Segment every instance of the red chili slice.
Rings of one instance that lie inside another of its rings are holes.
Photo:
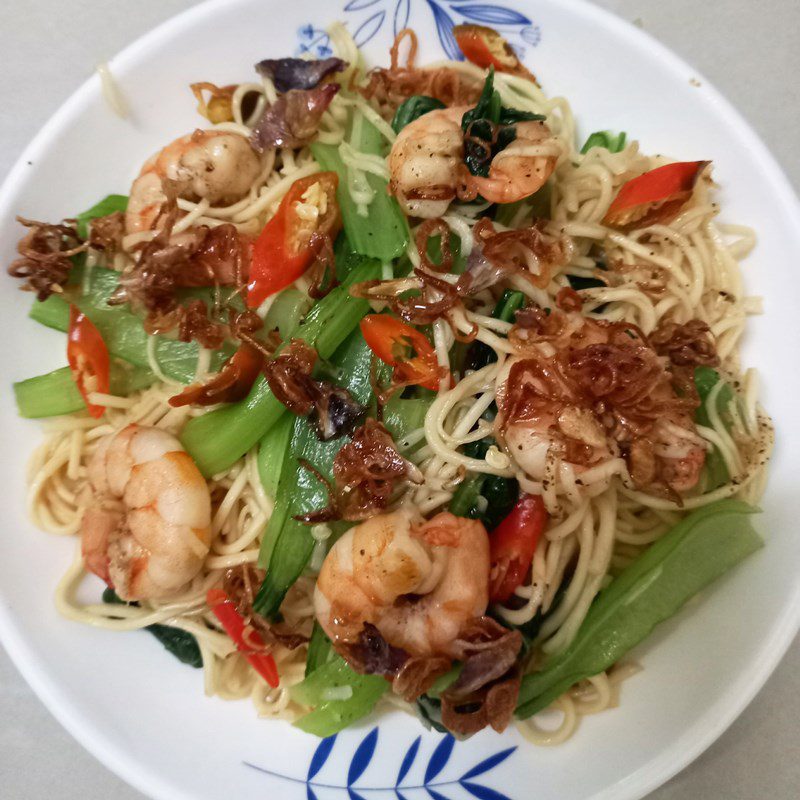
[[[89,395],[94,392],[108,394],[110,386],[110,359],[107,347],[100,333],[93,323],[74,305],[70,305],[70,318],[67,347],[67,356],[74,380],[85,402],[90,415],[95,418],[101,417],[105,410],[104,406],[94,404],[89,401]]]
[[[501,603],[507,601],[525,579],[530,568],[537,545],[546,523],[548,516],[541,496],[524,494],[509,514],[490,535],[491,570],[490,577],[490,602]]]
[[[710,162],[705,160],[695,162],[677,162],[653,169],[623,184],[603,219],[603,224],[619,228],[642,227],[674,219],[692,196],[697,181]]]
[[[438,392],[440,378],[438,364],[433,346],[421,332],[394,317],[384,314],[372,314],[363,318],[360,325],[365,341],[376,356],[385,363],[394,367],[394,377],[397,382],[419,385]]]
[[[284,197],[275,215],[268,221],[253,246],[248,285],[247,305],[251,308],[256,308],[268,297],[293,283],[309,268],[318,254],[326,237],[333,239],[342,227],[341,216],[336,197],[339,176],[334,172],[321,172],[296,180]],[[298,205],[307,203],[316,205],[319,211],[317,219],[309,219],[298,212]],[[302,198],[314,185],[319,185],[322,195],[320,201],[315,203],[313,198]]]
[[[246,641],[244,637],[245,621],[238,612],[234,603],[222,589],[210,589],[207,594],[207,603],[239,651],[272,688],[279,686],[279,674],[273,657],[270,653],[261,651],[264,646],[263,641],[257,631],[251,629]]]

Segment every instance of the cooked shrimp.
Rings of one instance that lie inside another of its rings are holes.
[[[491,162],[488,177],[470,176],[469,183],[486,200],[493,203],[512,203],[534,194],[543,186],[555,169],[558,158],[562,151],[560,146],[548,127],[543,121],[524,121],[516,124],[516,138],[506,147],[494,156]]]
[[[495,155],[491,163],[488,177],[471,176],[464,165],[464,136],[461,126],[462,116],[470,107],[459,106],[428,112],[403,128],[394,143],[389,158],[392,190],[404,211],[410,216],[429,218],[441,216],[455,197],[462,182],[490,202],[510,203],[528,196],[539,190],[554,170],[562,148],[542,121],[526,121],[515,124],[516,137],[506,148]]]
[[[356,644],[366,622],[374,625],[387,642],[415,656],[438,654],[446,655],[466,622],[485,613],[488,602],[488,585],[490,564],[488,535],[481,523],[442,512],[426,523],[414,510],[402,509],[374,517],[353,528],[337,541],[325,559],[315,588],[314,603],[317,620],[336,646]]]
[[[261,160],[244,136],[230,132],[207,130],[198,130],[175,140],[146,162],[131,188],[126,217],[126,232],[131,233],[145,231],[151,228],[166,198],[163,186],[164,179],[173,182],[179,197],[196,200],[207,199],[211,204],[234,202],[244,196],[260,172]]]
[[[696,430],[690,407],[676,393],[666,364],[644,340],[633,338],[624,323],[616,324],[590,319],[577,312],[564,313],[555,310],[548,316],[540,316],[538,329],[521,331],[524,354],[507,361],[498,388],[498,404],[502,411],[496,422],[496,434],[520,469],[536,482],[557,482],[566,470],[579,478],[587,470],[624,457],[634,483],[642,487],[666,487],[673,492],[686,492],[697,484],[705,461],[706,445]]]
[[[210,548],[211,501],[208,486],[194,463],[175,437],[160,429],[133,424],[104,438],[91,458],[88,470],[93,499],[82,520],[82,552],[86,568],[104,579],[125,600],[159,599],[170,596],[193,579],[200,570]]]
[[[391,177],[391,187],[405,213],[411,216],[426,218],[435,218],[444,214],[451,201],[456,197],[459,177],[459,164],[463,163],[464,150],[463,135],[460,124],[463,113],[468,109],[464,106],[430,111],[404,127],[393,144],[389,157],[389,166]]]

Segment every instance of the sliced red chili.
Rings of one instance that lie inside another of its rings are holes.
[[[459,47],[466,58],[472,63],[484,69],[493,66],[496,71],[520,75],[529,78],[534,78],[520,61],[514,50],[500,33],[489,27],[471,24],[464,24],[453,27],[453,34]]]
[[[490,601],[498,603],[505,602],[524,581],[530,568],[537,545],[548,518],[541,496],[524,494],[509,514],[490,535],[491,570],[490,577]]]
[[[223,402],[235,402],[244,398],[248,394],[265,363],[265,356],[257,349],[245,341],[225,363],[219,372],[213,376],[205,383],[190,385],[169,399],[169,404],[174,407],[189,405],[210,405]]]
[[[246,640],[244,636],[246,625],[245,621],[238,612],[234,603],[222,589],[210,589],[207,594],[207,603],[239,651],[272,688],[276,688],[279,683],[279,675],[273,656],[269,653],[264,651],[264,643],[259,633],[250,627]]]
[[[70,319],[67,346],[67,356],[72,375],[92,417],[98,418],[103,415],[106,407],[89,402],[89,395],[94,392],[108,394],[110,386],[110,359],[107,347],[100,333],[93,323],[74,305],[70,305]]]
[[[248,285],[247,305],[255,309],[268,297],[293,283],[310,267],[321,250],[326,239],[331,242],[341,229],[341,214],[336,198],[339,176],[334,172],[321,172],[295,181],[283,199],[276,213],[266,224],[253,246]],[[315,186],[320,187],[318,192],[310,191]]]
[[[397,382],[419,385],[434,391],[439,390],[440,374],[434,348],[422,333],[409,325],[387,314],[372,314],[363,318],[360,325],[364,339],[374,354],[383,362],[394,367],[393,377]]]
[[[695,162],[677,162],[653,169],[628,181],[622,186],[603,219],[605,225],[623,228],[635,226],[640,228],[674,219],[692,196],[697,181],[710,162],[705,160]]]

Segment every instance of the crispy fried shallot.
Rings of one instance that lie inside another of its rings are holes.
[[[54,293],[60,293],[67,282],[72,266],[71,257],[86,250],[88,244],[82,243],[71,220],[66,220],[58,224],[53,224],[35,221],[18,216],[17,221],[29,230],[18,243],[17,248],[20,257],[10,264],[7,272],[13,277],[23,279],[22,290],[36,292],[38,301],[44,300]]]
[[[474,246],[467,263],[467,269],[459,280],[458,290],[461,295],[472,294],[494,285],[501,280],[515,274],[520,275],[536,287],[542,288],[548,285],[554,268],[565,263],[568,257],[568,245],[565,239],[553,236],[545,231],[545,221],[540,221],[526,228],[497,232],[489,218],[482,218],[473,229]]]
[[[232,97],[238,86],[234,84],[220,87],[210,82],[197,82],[189,85],[198,103],[197,112],[214,124],[233,121],[234,117],[232,109]],[[205,99],[204,91],[208,93],[208,100]]]
[[[673,365],[680,367],[715,366],[719,364],[715,340],[708,325],[700,319],[692,319],[686,323],[662,322],[649,337],[650,343],[658,354],[667,357]]]
[[[480,95],[481,87],[479,82],[467,79],[458,71],[449,67],[442,67],[430,69],[416,68],[415,61],[418,45],[416,34],[409,27],[397,33],[390,52],[391,60],[389,68],[378,68],[370,71],[368,84],[359,90],[368,99],[376,101],[391,115],[404,100],[413,95],[424,95],[435,98],[447,106],[462,105],[474,105]],[[400,48],[405,38],[409,40],[409,50],[405,65],[400,65]]]
[[[345,656],[349,665],[357,672],[363,674],[375,674],[389,677],[394,676],[408,659],[409,655],[405,650],[391,645],[385,640],[376,627],[366,621],[356,643],[339,645],[347,650]]]
[[[523,642],[520,631],[507,629],[488,616],[474,619],[462,632],[453,647],[456,658],[463,662],[463,668],[456,681],[442,693],[442,723],[456,735],[469,735],[489,726],[501,733],[510,722],[516,705],[522,675],[516,662]]]
[[[211,286],[242,286],[246,279],[250,255],[250,243],[240,235],[233,224],[225,224],[212,228],[200,226],[172,236],[172,230],[179,214],[174,198],[166,203],[161,213],[163,223],[151,241],[142,244],[135,253],[135,261],[122,273],[117,290],[109,301],[111,305],[127,303],[146,312],[145,327],[149,334],[165,333],[177,328],[182,341],[197,341],[204,347],[218,349],[229,334],[224,322],[212,320],[204,301],[196,300],[180,306],[177,290],[186,287]]]
[[[272,623],[254,611],[253,606],[254,597],[265,576],[264,572],[250,565],[244,565],[226,570],[223,584],[223,588],[228,597],[234,602],[238,613],[244,620],[246,626],[242,637],[249,643],[253,638],[248,636],[248,629],[252,629],[260,635],[264,649],[268,650],[277,644],[292,650],[308,642],[308,637],[291,629],[283,622]]]
[[[473,247],[464,273],[453,284],[443,277],[452,269],[453,259],[449,239],[450,228],[443,219],[430,219],[421,224],[415,236],[421,266],[414,269],[413,277],[383,281],[368,281],[354,285],[349,292],[354,296],[387,303],[394,313],[406,322],[417,325],[427,325],[438,319],[446,319],[460,341],[471,341],[477,331],[463,336],[457,329],[451,318],[451,312],[467,298],[495,285],[513,274],[520,274],[537,287],[546,286],[555,267],[566,262],[567,245],[565,240],[554,237],[544,231],[544,223],[538,223],[526,229],[497,232],[489,218],[482,218],[473,228]],[[433,236],[438,236],[442,262],[438,265],[428,256],[428,243]]]
[[[93,219],[89,227],[89,247],[104,252],[107,260],[112,258],[120,250],[123,236],[125,231],[124,214],[120,212],[115,212],[111,214]]]
[[[614,442],[627,462],[635,485],[671,496],[669,471],[674,468],[673,459],[658,457],[651,433],[662,418],[672,418],[691,431],[697,396],[683,366],[676,366],[655,351],[650,340],[635,325],[585,319],[576,312],[549,311],[533,306],[519,312],[509,338],[524,355],[512,365],[500,403],[502,428],[519,421],[554,418],[567,461],[589,466],[608,440]],[[679,360],[706,356],[707,333],[701,324],[686,331],[669,328],[661,339],[665,346],[673,342]],[[546,356],[537,348],[545,343],[552,352]],[[694,349],[686,341],[697,342],[699,337],[703,344]]]
[[[383,425],[370,417],[354,433],[351,441],[343,446],[336,455],[333,467],[334,487],[316,471],[312,470],[320,480],[327,484],[330,495],[329,505],[325,508],[296,518],[301,521],[312,524],[340,519],[351,521],[360,521],[368,518],[387,507],[398,483],[405,480],[417,483],[421,482],[422,476],[418,468],[398,452],[391,436]]]
[[[250,143],[255,150],[260,153],[272,148],[299,148],[311,142],[317,134],[321,117],[340,88],[338,84],[327,83],[310,90],[293,89],[282,95],[271,106],[267,107],[255,126],[250,138]]]
[[[366,622],[356,644],[344,645],[344,656],[349,664],[357,673],[381,675],[392,680],[392,690],[408,702],[413,702],[430,688],[438,677],[446,673],[451,668],[452,660],[444,656],[430,656],[412,657],[404,650],[389,644],[374,625]]]
[[[292,412],[300,416],[311,416],[310,420],[315,427],[318,437],[324,441],[352,433],[367,410],[353,398],[349,391],[328,381],[313,379],[312,372],[318,356],[316,351],[302,340],[294,338],[275,358],[267,362],[264,369],[269,385],[278,400]]]

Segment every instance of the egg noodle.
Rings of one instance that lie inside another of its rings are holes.
[[[699,183],[693,201],[672,222],[625,233],[601,223],[610,203],[627,178],[669,162],[665,157],[644,155],[635,141],[616,154],[597,146],[584,155],[576,149],[576,126],[567,100],[547,97],[532,81],[499,72],[494,81],[505,105],[545,115],[557,141],[558,164],[552,182],[548,232],[566,237],[569,257],[543,290],[516,276],[510,283],[534,302],[549,307],[570,276],[591,277],[597,267],[590,248],[601,244],[620,278],[614,285],[580,290],[586,312],[596,319],[631,322],[649,335],[665,317],[678,323],[697,318],[707,323],[716,340],[722,373],[736,390],[727,413],[734,424],[725,427],[717,410],[718,385],[705,402],[710,426],[697,426],[697,442],[721,452],[731,480],[712,491],[684,498],[683,505],[636,490],[622,458],[612,458],[579,474],[562,467],[547,480],[535,482],[496,446],[479,459],[464,455],[464,445],[491,434],[491,424],[481,418],[502,389],[515,348],[506,337],[512,324],[493,318],[489,304],[455,312],[455,327],[463,335],[477,329],[477,339],[492,348],[498,360],[443,387],[428,411],[423,428],[409,432],[397,446],[421,469],[425,481],[408,489],[402,501],[412,501],[424,515],[446,507],[466,471],[517,479],[522,491],[542,496],[551,519],[536,550],[529,579],[516,589],[515,607],[497,606],[496,613],[515,626],[547,613],[534,642],[545,656],[561,652],[571,643],[599,590],[690,510],[727,496],[756,501],[763,490],[772,435],[770,422],[759,406],[756,372],[739,373],[738,351],[747,316],[761,311],[758,299],[745,296],[739,264],[757,241],[750,228],[720,223],[712,184]],[[291,700],[287,689],[303,679],[307,647],[273,650],[281,680],[278,688],[270,688],[243,658],[206,605],[206,591],[219,584],[226,569],[255,562],[274,500],[261,487],[254,448],[227,470],[208,481],[213,503],[211,551],[200,574],[177,597],[133,605],[81,604],[76,597],[85,575],[80,550],[55,591],[58,611],[71,620],[123,632],[162,622],[195,635],[202,653],[206,693],[228,699],[251,697],[260,715],[292,720],[305,711]],[[148,351],[151,369],[162,381],[129,397],[98,395],[92,399],[108,409],[100,420],[81,413],[44,422],[45,439],[30,460],[27,507],[34,524],[49,533],[76,537],[87,502],[87,466],[101,438],[134,422],[179,434],[187,420],[209,409],[169,406],[176,384],[163,375],[151,346]],[[267,151],[262,170],[243,199],[225,207],[178,198],[183,215],[174,230],[231,223],[253,236],[273,214],[293,181],[320,171],[310,149]],[[355,105],[391,145],[396,135],[377,107],[355,92],[341,91],[323,116],[318,139],[336,146],[350,173],[347,189],[365,216],[375,195],[364,176],[390,177],[385,159],[358,151],[345,132],[350,109]],[[556,727],[539,717],[517,723],[526,737],[541,745],[562,743],[575,731],[581,717],[615,706],[621,682],[638,668],[626,663],[572,687],[555,702],[547,716],[558,716]],[[240,84],[232,96],[233,120],[214,127],[248,136],[264,109],[278,96],[270,80]],[[280,608],[287,625],[309,636],[314,618],[312,595],[320,559],[316,558],[290,591]],[[454,203],[444,218],[468,256],[481,206]],[[343,26],[335,25],[329,33],[338,55],[350,64],[341,86],[365,74],[360,54]],[[454,330],[440,319],[432,325],[438,364],[448,369]],[[486,73],[468,62],[445,62],[429,66],[455,69],[466,84],[482,85]],[[114,265],[120,268],[130,259],[130,247],[152,233],[128,235]],[[209,352],[201,351],[196,378],[207,375]],[[319,526],[315,533],[323,556],[328,526]],[[531,209],[523,204],[511,228],[518,226]],[[420,264],[413,235],[407,257]],[[390,693],[386,706],[406,705]],[[258,311],[264,317],[269,300]],[[565,571],[572,575],[564,589]]]

